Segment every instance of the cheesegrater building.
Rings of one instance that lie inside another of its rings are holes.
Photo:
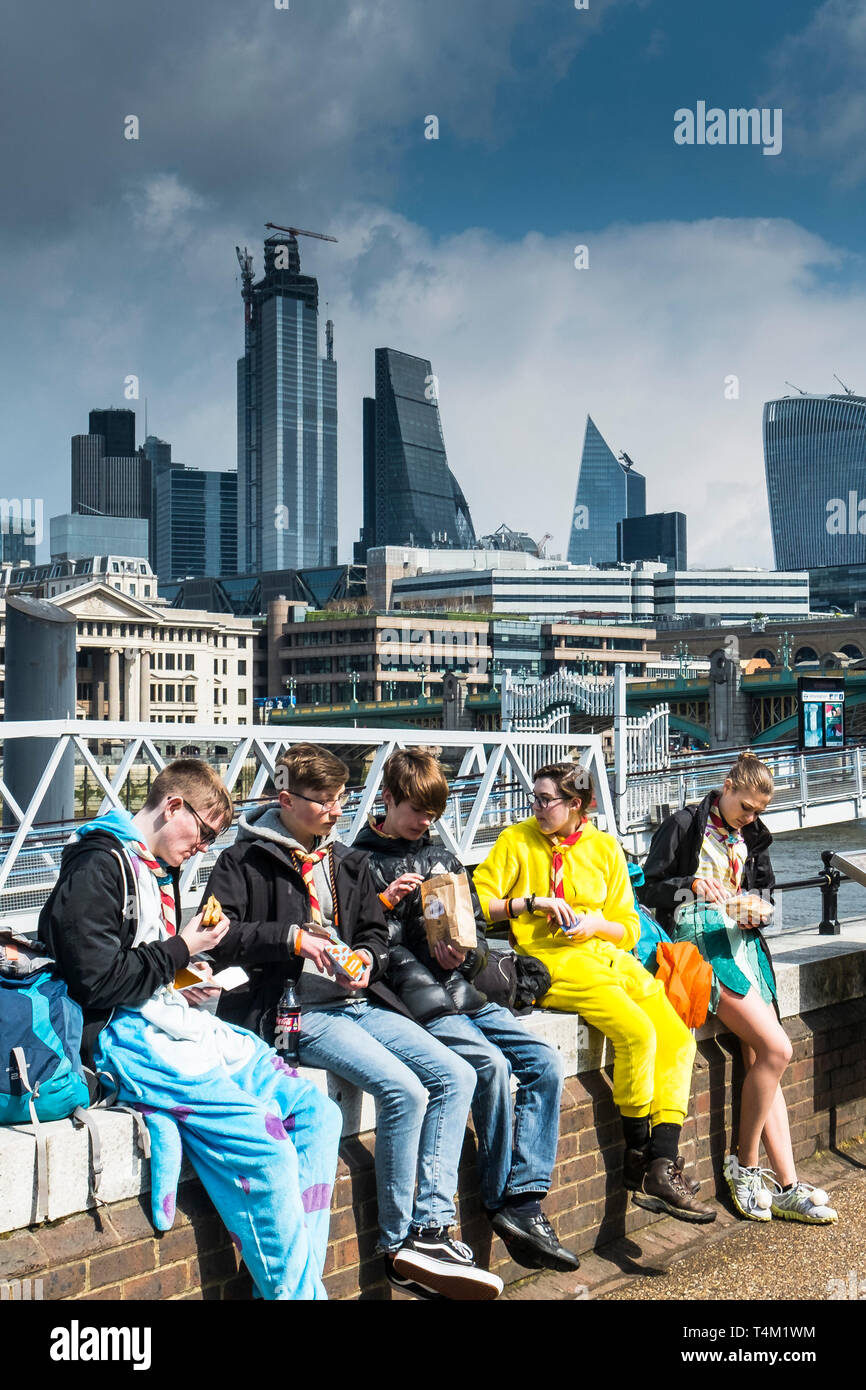
[[[337,365],[333,358],[332,324],[328,321],[326,357],[319,356],[318,281],[301,273],[297,238],[289,232],[271,235],[264,243],[265,273],[254,285],[250,257],[240,255],[245,307],[245,353],[238,363],[237,395],[238,415],[238,567],[243,573],[333,565],[337,563]]]
[[[363,523],[360,540],[355,545],[355,563],[364,563],[369,548],[402,544],[462,549],[474,547],[476,539],[468,504],[448,464],[431,361],[382,347],[375,352],[375,399],[363,399]]]

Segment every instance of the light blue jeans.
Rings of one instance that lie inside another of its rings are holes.
[[[446,1015],[430,1022],[428,1031],[468,1061],[478,1075],[472,1111],[478,1142],[481,1199],[489,1211],[501,1208],[510,1197],[532,1192],[548,1192],[558,1144],[560,1098],[563,1084],[563,1067],[556,1049],[533,1035],[504,1007],[491,1003],[470,1017],[464,1014]],[[512,1115],[510,1080],[512,1073],[519,1082]]]
[[[303,1009],[299,1057],[303,1065],[325,1068],[373,1095],[376,1107],[376,1176],[381,1249],[398,1250],[412,1225],[424,1228],[449,1226],[454,1222],[458,1167],[476,1076],[474,1069],[413,1021],[389,1009],[360,1000],[317,1009]]]

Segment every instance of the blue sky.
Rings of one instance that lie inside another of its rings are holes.
[[[302,242],[303,269],[319,276],[322,302],[335,321],[339,369],[340,558],[348,559],[360,525],[361,397],[372,389],[373,349],[385,345],[432,358],[447,448],[481,533],[503,522],[556,533],[552,549],[565,550],[585,417],[591,414],[615,451],[625,449],[648,476],[648,506],[688,512],[692,562],[772,564],[761,451],[761,406],[792,382],[818,392],[836,389],[832,373],[866,393],[864,237],[866,0],[735,0],[723,6],[672,0],[591,0],[585,12],[562,0],[293,0],[287,12],[264,0],[90,0],[85,9],[47,0],[9,14],[0,97],[0,155],[8,197],[0,248],[0,288],[9,319],[0,347],[4,394],[0,492],[41,491],[47,516],[69,508],[69,442],[94,406],[123,405],[123,378],[138,375],[152,431],[170,439],[182,463],[234,468],[235,359],[242,348],[242,317],[234,244],[249,244],[260,270],[264,221],[289,222],[338,235],[338,246]],[[673,139],[675,109],[706,105],[783,108],[783,151],[773,158],[756,147],[679,147]],[[140,140],[122,139],[126,114],[140,116]],[[590,269],[573,267],[575,244],[590,245]],[[426,115],[439,116],[440,139],[424,140]],[[723,395],[729,375],[739,379],[736,400]]]

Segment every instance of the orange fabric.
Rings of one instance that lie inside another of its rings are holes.
[[[657,948],[657,963],[656,978],[662,981],[669,1001],[688,1028],[699,1028],[706,1021],[712,986],[712,968],[691,942],[660,942]]]

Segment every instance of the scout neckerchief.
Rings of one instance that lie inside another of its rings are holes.
[[[579,840],[583,832],[583,825],[571,835],[561,839],[553,836],[552,843],[553,848],[550,887],[551,895],[558,898],[565,899],[564,882],[564,863],[562,851],[570,847]]]
[[[338,908],[333,869],[333,845],[327,845],[316,851],[301,851],[292,849],[291,853],[299,869],[310,899],[310,920],[319,927],[323,927],[323,917],[314,881],[314,866],[326,859],[332,891],[332,911],[334,927],[338,925]]]
[[[741,833],[727,825],[721,814],[717,800],[711,806],[702,842],[698,867],[695,876],[718,882],[733,894],[737,894],[741,888],[745,863],[748,856],[747,846]]]
[[[137,856],[140,860],[152,873],[156,881],[159,891],[162,919],[169,936],[176,935],[176,907],[173,882],[171,872],[156,860],[142,842],[129,839],[126,843],[128,849]]]

